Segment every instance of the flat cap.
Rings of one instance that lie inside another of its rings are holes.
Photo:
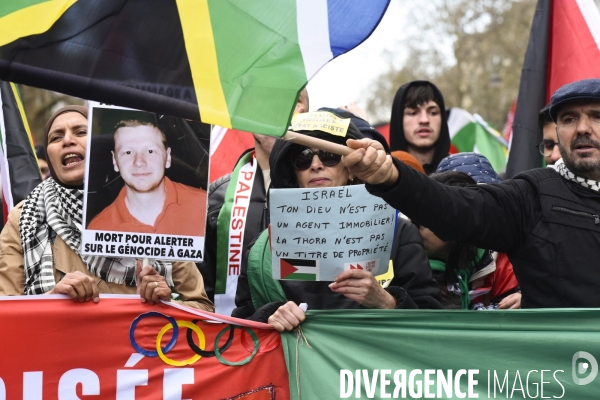
[[[600,101],[600,79],[586,79],[566,84],[559,88],[551,97],[550,110],[550,117],[556,122],[558,111],[561,105],[563,105],[569,102],[580,100],[595,100]]]

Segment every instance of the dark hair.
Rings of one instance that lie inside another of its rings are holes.
[[[550,104],[548,104],[540,110],[538,117],[538,124],[540,129],[544,129],[542,128],[548,124],[553,123],[554,123],[550,114]]]
[[[433,101],[439,105],[434,88],[430,85],[426,83],[420,83],[411,85],[406,94],[405,99],[404,108],[416,108],[429,102],[429,101]]]
[[[477,247],[464,242],[452,241],[447,251],[446,262],[446,270],[445,274],[447,282],[456,283],[457,281],[456,272],[459,270],[474,270],[475,266],[473,262],[477,255]],[[463,187],[476,184],[475,180],[465,173],[456,171],[448,171],[444,172],[431,174],[430,178],[445,185]]]
[[[165,148],[169,148],[165,133],[163,131],[156,122],[149,118],[147,119],[141,118],[143,119],[134,119],[122,120],[118,122],[115,126],[115,133],[120,128],[124,128],[126,127],[133,128],[141,126],[147,126],[152,127],[158,130],[161,135],[163,144]]]

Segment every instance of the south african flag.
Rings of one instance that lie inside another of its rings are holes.
[[[282,136],[285,132],[300,91],[317,71],[330,60],[354,48],[367,38],[376,27],[388,6],[389,0],[123,0],[5,0],[0,2],[0,78],[106,103],[157,112],[251,132]]]

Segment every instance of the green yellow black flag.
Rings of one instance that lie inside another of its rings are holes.
[[[0,81],[0,170],[2,186],[3,213],[5,220],[12,208],[27,197],[33,188],[41,182],[41,175],[34,149],[31,135],[16,84]]]
[[[279,136],[284,134],[300,91],[317,71],[330,60],[354,48],[368,37],[378,24],[390,0],[269,0],[254,1],[232,0],[11,0],[0,2],[0,79],[48,89],[87,99],[171,115],[242,130]]]

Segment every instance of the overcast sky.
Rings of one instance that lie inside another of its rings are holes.
[[[405,55],[401,41],[404,37],[403,30],[410,2],[406,0],[392,0],[384,17],[371,36],[355,49],[335,59],[323,67],[314,78],[309,81],[308,88],[310,99],[310,110],[315,111],[321,107],[338,107],[355,100],[361,107],[365,108],[369,85],[383,72],[387,70],[390,61],[401,63]]]

